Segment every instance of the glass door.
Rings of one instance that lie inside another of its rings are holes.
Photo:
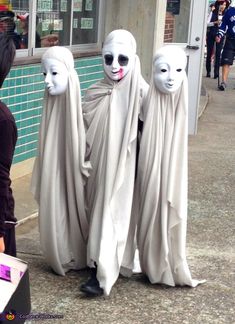
[[[205,41],[206,18],[208,7],[208,0],[167,0],[167,6],[164,42],[167,43],[173,43],[183,48],[186,52],[188,59],[188,65],[187,69],[189,86],[189,134],[196,134],[197,129],[198,109],[201,91],[202,70],[203,64]]]

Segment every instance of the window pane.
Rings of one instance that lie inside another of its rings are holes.
[[[99,0],[75,0],[73,10],[73,27],[72,40],[72,44],[81,44],[96,43],[97,41],[98,20],[98,16]]]
[[[29,0],[14,0],[10,1],[2,1],[0,8],[0,32],[6,32],[13,40],[17,49],[28,48],[28,28],[21,26],[21,20],[17,16],[27,13],[23,18],[25,18],[25,23],[27,23],[27,17],[29,10]]]
[[[38,24],[37,29],[41,37],[41,47],[47,47],[56,45],[60,45],[65,46],[70,44],[70,28],[71,18],[70,14],[71,10],[71,1],[53,0],[37,0],[37,8]]]
[[[41,41],[42,47],[45,46],[61,45],[63,46],[70,45],[71,14],[73,15],[72,22],[72,45],[92,43],[97,42],[98,14],[99,0],[73,0],[73,8],[71,8],[71,1],[65,0],[37,0],[37,14],[39,18],[39,27],[37,28],[41,36]]]
[[[97,41],[98,30],[99,0],[74,0],[72,9],[72,1],[68,0],[35,0],[37,8],[36,22],[35,47],[47,47],[57,45],[66,46],[71,45],[96,43]],[[17,49],[28,49],[29,10],[29,4],[31,0],[7,0],[3,3],[7,3],[7,7],[2,9],[0,5],[0,32],[3,32],[3,27],[7,32],[14,40]],[[3,9],[5,10],[3,14]]]
[[[167,0],[167,7],[165,29],[164,42],[171,43],[169,42],[180,43],[185,43],[188,41],[189,21],[190,14],[191,0]]]

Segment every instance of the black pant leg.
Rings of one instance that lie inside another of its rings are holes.
[[[214,40],[215,42],[214,36],[210,35],[211,34],[207,34],[207,52],[206,63],[206,67],[207,73],[210,73],[211,71],[211,59],[213,51],[214,45]]]
[[[224,39],[221,39],[220,43],[216,43],[216,51],[215,55],[214,72],[214,76],[218,76],[219,74],[219,70],[221,58],[221,54],[223,47],[224,43]]]
[[[13,228],[10,228],[5,231],[4,240],[5,248],[5,252],[3,253],[10,255],[14,257],[16,257],[16,242],[15,231],[15,227],[11,227]]]

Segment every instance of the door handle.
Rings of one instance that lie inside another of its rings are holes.
[[[197,45],[187,45],[186,47],[187,49],[198,50],[199,48],[199,46]]]

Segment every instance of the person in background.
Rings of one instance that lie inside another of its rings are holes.
[[[208,27],[206,40],[207,48],[206,66],[207,74],[206,76],[209,77],[211,76],[211,61],[215,46],[214,61],[214,79],[218,78],[219,74],[220,58],[224,42],[224,38],[222,38],[220,43],[216,43],[216,36],[224,14],[230,3],[228,0],[224,1],[225,0],[220,0],[215,2],[215,8],[212,13],[211,16],[210,21],[207,25]]]
[[[207,27],[206,42],[206,49],[208,50],[207,40],[208,38],[209,28],[211,25],[211,20],[213,12],[215,9],[215,4],[214,2],[210,4],[209,8],[209,12],[207,18]],[[214,50],[211,55],[211,62],[214,58]],[[209,78],[209,75],[208,76]]]
[[[15,16],[14,12],[13,12],[9,10],[0,10],[0,33],[4,33],[6,30],[6,25],[5,21],[8,19],[10,19],[14,20],[14,16]]]
[[[215,9],[215,3],[211,3],[209,7],[210,7],[210,11],[207,18],[207,24],[209,24],[211,20],[212,14]]]
[[[59,37],[58,33],[51,31],[50,30],[50,34],[46,35],[41,37],[41,46],[43,47],[47,47],[58,46],[59,44]]]
[[[229,75],[230,67],[233,63],[234,58],[235,54],[235,9],[234,7],[230,7],[225,14],[221,25],[218,31],[218,33],[216,37],[216,43],[220,43],[225,35],[226,33],[226,39],[223,51],[221,60],[222,70],[222,81],[220,85],[219,84],[219,89],[220,91],[224,91],[226,89],[228,76]]]
[[[20,26],[19,26],[22,30],[21,35],[20,33],[21,41],[21,49],[27,49],[28,47],[28,35],[29,19],[29,15],[30,14],[26,13],[22,15],[17,15],[17,17],[20,21]],[[35,39],[35,44],[36,48],[40,48],[41,46],[41,42],[40,35],[39,35],[36,30]]]
[[[17,130],[15,121],[13,116],[8,108],[4,103],[0,101],[0,251],[13,256],[16,256],[15,226],[17,221],[14,215],[14,200],[11,187],[10,172],[13,156],[17,139]],[[15,47],[13,41],[6,34],[0,34],[0,88],[1,88],[5,79],[11,68],[15,55]]]
[[[20,35],[17,33],[15,31],[16,26],[14,20],[14,16],[15,16],[14,12],[7,10],[5,11],[0,11],[0,33],[6,33],[13,41],[16,48],[16,49],[20,49]]]

